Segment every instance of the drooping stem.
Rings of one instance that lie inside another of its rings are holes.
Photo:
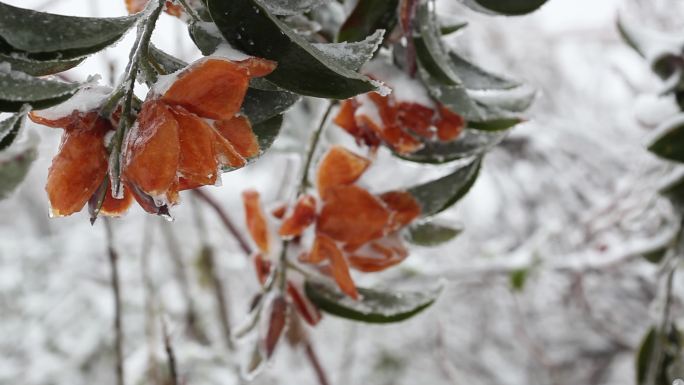
[[[193,206],[196,226],[198,231],[202,249],[201,248],[202,257],[211,280],[211,284],[213,289],[218,309],[219,322],[221,326],[225,342],[229,350],[234,350],[235,346],[232,337],[232,329],[230,319],[230,309],[228,299],[225,293],[225,288],[217,269],[213,250],[206,237],[206,228],[202,214],[201,208],[198,203]]]
[[[227,212],[225,212],[219,203],[206,193],[200,189],[191,190],[195,196],[203,201],[213,208],[230,234],[231,234],[238,243],[244,254],[248,257],[253,253],[250,245],[234,224]]]
[[[305,354],[315,372],[320,385],[329,385],[329,383],[326,372],[322,366],[318,357],[310,341],[307,339],[304,344]]]
[[[302,176],[297,191],[297,197],[303,195],[310,186],[309,177],[309,172],[322,134],[326,126],[329,117],[335,105],[335,102],[329,102],[329,104],[324,112],[317,129],[312,133],[307,151],[305,160],[301,174]],[[286,285],[288,265],[287,257],[287,253],[289,245],[289,241],[285,240],[282,243],[282,249],[279,262],[279,266],[278,281],[280,289],[284,290]]]
[[[328,118],[332,111],[336,103],[331,102],[325,111],[317,129],[314,132],[311,137],[309,146],[307,152],[305,162],[303,166],[302,177],[297,192],[298,196],[304,194],[309,186],[310,188],[309,175],[309,171],[322,133],[326,125]]]
[[[194,22],[200,22],[202,21],[199,15],[194,8],[193,8],[188,4],[186,0],[176,0],[184,9],[188,15],[192,18]]]
[[[149,12],[149,15],[143,24],[139,25],[137,38],[129,56],[129,62],[126,69],[123,82],[119,86],[112,95],[117,97],[121,93],[123,98],[121,115],[118,127],[112,139],[110,152],[109,167],[109,172],[112,195],[117,198],[123,197],[123,193],[120,176],[121,170],[121,153],[123,141],[128,130],[132,123],[131,119],[132,105],[134,97],[134,88],[136,81],[138,72],[141,67],[141,61],[146,60],[150,41],[158,19],[165,3],[165,0],[157,0],[157,2],[150,2],[144,12]],[[102,115],[108,116],[114,111],[103,108],[101,112]],[[111,108],[116,108],[117,103],[106,103],[104,107]]]
[[[177,368],[176,359],[167,325],[163,318],[161,319],[162,326],[162,330],[165,350],[167,357],[169,372],[171,379],[171,385],[179,385]]]
[[[118,268],[118,254],[114,247],[114,240],[112,227],[110,222],[107,218],[104,222],[106,234],[111,272],[111,281],[114,303],[114,320],[115,342],[116,375],[117,385],[124,385],[123,345],[123,339],[124,339],[122,323],[122,310],[119,273]]]

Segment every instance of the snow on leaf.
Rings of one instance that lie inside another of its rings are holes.
[[[78,89],[80,85],[76,83],[68,83],[32,77],[21,72],[9,70],[11,71],[0,71],[0,111],[7,112],[18,112],[25,103],[30,104],[34,109],[46,108],[60,103],[70,98]]]
[[[347,319],[371,323],[388,323],[402,321],[414,316],[433,304],[442,291],[442,286],[435,289],[411,292],[393,291],[383,291],[372,289],[358,288],[361,299],[354,300],[345,295],[331,285],[318,282],[307,281],[305,285],[306,294],[315,305],[327,313]]]
[[[68,59],[80,57],[99,51],[119,40],[138,20],[139,15],[114,18],[100,18],[67,16],[46,13],[16,7],[0,2],[0,37],[13,51],[29,53],[40,59]]]
[[[371,59],[383,40],[385,32],[384,30],[378,30],[362,41],[347,43],[314,44],[315,47],[332,60],[336,60],[343,66],[351,70],[356,71],[360,69],[363,65]]]

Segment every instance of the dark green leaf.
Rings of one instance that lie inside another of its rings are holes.
[[[42,59],[73,59],[97,52],[119,40],[138,20],[139,15],[115,18],[96,18],[65,16],[34,11],[16,7],[0,2],[0,39],[5,41],[4,47],[10,46],[14,52],[32,53],[32,57]]]
[[[231,45],[249,54],[278,62],[278,66],[274,72],[267,76],[268,80],[287,90],[304,95],[326,98],[344,99],[377,89],[373,81],[362,75],[346,68],[330,58],[289,28],[280,20],[265,9],[261,0],[234,0],[230,1],[208,0],[208,7],[214,21],[223,35]]]
[[[249,88],[242,105],[241,109],[242,113],[249,117],[250,121],[254,124],[260,123],[286,111],[300,99],[299,95],[284,91],[265,91],[253,88]]]
[[[149,50],[149,56],[148,58],[150,62],[155,68],[160,69],[162,74],[170,74],[178,71],[186,67],[188,64],[181,60],[157,48],[153,45],[150,45]]]
[[[29,107],[24,107],[19,113],[15,114],[8,118],[0,122],[0,151],[1,151],[10,146],[13,142],[17,136],[24,122],[27,112],[28,114]]]
[[[461,85],[461,80],[450,64],[450,59],[446,49],[441,40],[442,35],[435,14],[431,10],[431,6],[435,6],[432,1],[425,1],[420,4],[417,13],[417,19],[420,29],[419,35],[414,37],[417,58],[422,68],[434,79],[440,84],[445,85]]]
[[[213,23],[197,22],[193,22],[189,24],[188,29],[191,37],[196,46],[199,48],[203,55],[208,56],[215,52],[219,45],[225,42],[224,38],[221,35],[217,36],[212,29],[216,28]]]
[[[377,49],[383,41],[384,30],[378,30],[362,41],[347,43],[348,42],[328,44],[314,44],[314,46],[320,50],[332,60],[337,60],[343,66],[353,71],[358,71],[366,62],[370,60]]]
[[[4,155],[0,161],[0,200],[7,198],[19,185],[25,178],[29,170],[32,163],[36,158],[37,152],[33,146],[27,149],[11,156]]]
[[[623,39],[638,53],[645,58],[651,60],[655,54],[667,52],[678,55],[684,42],[682,38],[649,29],[643,26],[636,26],[633,21],[620,15],[617,20],[617,27]]]
[[[260,147],[260,154],[249,160],[252,161],[259,157],[269,150],[279,133],[283,122],[283,115],[277,115],[265,121],[256,124],[252,127],[255,134],[257,136]]]
[[[680,114],[663,123],[657,130],[659,134],[654,141],[650,144],[648,148],[650,151],[663,158],[679,162],[684,162],[684,114]]]
[[[489,14],[514,16],[528,14],[540,8],[548,0],[463,0],[465,4],[474,10]]]
[[[347,319],[372,323],[387,323],[403,321],[417,314],[433,304],[441,292],[442,288],[418,292],[389,292],[370,289],[358,288],[361,298],[357,301],[350,298],[328,284],[318,283],[307,281],[305,285],[306,294],[315,305],[325,312]]]
[[[518,269],[512,271],[509,276],[511,288],[515,291],[521,291],[523,290],[529,274],[529,268],[522,268]]]
[[[450,207],[459,201],[470,189],[475,182],[479,173],[482,159],[478,157],[469,163],[459,168],[453,172],[441,178],[407,189],[421,205],[421,215],[424,217],[432,216]]]
[[[464,28],[468,25],[467,21],[459,19],[448,19],[440,18],[439,23],[440,27],[440,31],[443,36],[451,34],[456,32]]]
[[[489,132],[470,129],[466,129],[457,140],[445,143],[441,142],[427,142],[424,148],[414,153],[406,155],[396,155],[402,158],[414,162],[440,164],[477,155],[483,154],[502,141],[507,135],[506,131]]]
[[[520,86],[520,83],[513,81],[491,73],[479,67],[452,51],[448,54],[451,60],[450,64],[454,71],[459,77],[463,85],[466,89],[477,90],[506,89],[514,88]]]
[[[341,28],[337,37],[337,41],[341,42],[345,42],[361,41],[375,31],[381,29],[386,31],[388,36],[397,24],[397,9],[399,4],[399,0],[365,0],[358,2],[356,6]]]
[[[668,247],[660,247],[655,249],[648,252],[643,253],[643,255],[644,259],[651,263],[655,264],[659,264],[663,259],[667,253]]]
[[[643,385],[646,383],[646,379],[652,360],[653,352],[657,334],[656,330],[654,327],[650,329],[642,340],[636,358],[636,371],[637,385]]]
[[[460,227],[456,228],[433,223],[431,222],[412,224],[408,229],[407,241],[413,244],[421,246],[436,246],[447,242],[455,238],[464,230]]]
[[[60,103],[70,98],[79,89],[79,84],[75,83],[67,83],[51,80],[40,79],[15,71],[4,72],[0,70],[0,112],[18,112],[24,104],[29,104],[35,109],[46,108]]]
[[[329,0],[269,0],[264,4],[272,14],[279,15],[294,15],[303,13],[311,10],[327,2]]]
[[[38,60],[29,58],[25,55],[21,54],[4,54],[0,52],[0,63],[5,62],[10,63],[12,70],[20,71],[35,76],[42,76],[54,74],[68,70],[80,64],[86,57],[82,57],[73,59],[67,59],[63,60],[59,59],[51,60]]]

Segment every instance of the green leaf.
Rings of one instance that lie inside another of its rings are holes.
[[[451,227],[430,222],[411,225],[408,229],[407,241],[413,244],[421,246],[437,246],[453,239],[459,235],[464,229],[460,227]]]
[[[435,14],[431,9],[434,5],[433,1],[426,1],[421,3],[417,11],[416,19],[418,21],[420,33],[414,37],[417,58],[422,68],[435,80],[440,84],[445,85],[461,85],[461,80],[450,64],[450,59],[441,39],[442,35]]]
[[[180,59],[173,56],[159,49],[153,45],[150,45],[148,53],[149,53],[148,59],[154,68],[160,69],[162,74],[170,74],[178,71],[185,68],[188,64]]]
[[[643,253],[643,258],[649,262],[655,264],[659,264],[664,258],[667,252],[668,248],[667,246],[663,246],[665,247],[660,247],[650,251]]]
[[[463,19],[454,17],[450,15],[439,15],[439,26],[442,37],[456,32],[468,26],[468,22]]]
[[[246,95],[241,108],[242,113],[248,117],[253,124],[257,124],[267,120],[275,116],[283,113],[301,99],[299,95],[284,91],[266,91],[253,88],[249,88]]]
[[[73,59],[97,52],[118,41],[136,22],[141,15],[113,18],[97,18],[66,16],[34,11],[16,7],[0,2],[0,40],[4,40],[5,44],[0,45],[11,47],[11,52],[21,52],[31,54],[31,57],[38,59]]]
[[[71,97],[79,89],[79,84],[75,83],[67,83],[51,80],[39,79],[14,70],[8,72],[0,70],[0,112],[16,112],[20,110],[24,104],[29,104],[35,109],[47,108],[65,101]]]
[[[26,106],[23,107],[19,113],[15,114],[8,118],[0,122],[0,151],[1,151],[10,146],[16,138],[23,125],[27,112],[28,114],[29,108]]]
[[[265,121],[253,125],[252,127],[255,134],[257,136],[260,147],[260,154],[249,160],[252,161],[261,156],[270,149],[278,135],[282,126],[283,120],[283,115],[277,115]]]
[[[384,34],[384,30],[378,30],[362,41],[347,43],[347,42],[327,44],[315,44],[313,45],[326,55],[333,60],[337,60],[341,65],[353,71],[358,71],[365,63],[371,59],[383,40]]]
[[[214,21],[226,40],[233,46],[251,55],[276,61],[279,66],[266,78],[286,90],[305,95],[325,98],[344,99],[377,89],[374,82],[362,75],[346,68],[330,58],[302,37],[298,35],[264,7],[261,0],[208,0],[208,7]]]
[[[502,141],[507,135],[506,131],[489,132],[470,129],[466,129],[457,140],[449,142],[430,142],[426,143],[424,148],[414,153],[405,155],[394,154],[405,160],[422,163],[440,164],[483,154]]]
[[[37,158],[37,151],[35,147],[31,147],[11,156],[3,156],[0,160],[0,200],[5,199],[14,191],[25,178],[29,170],[32,163]]]
[[[0,63],[5,62],[9,63],[13,70],[20,71],[35,76],[42,76],[54,74],[68,70],[80,64],[86,57],[71,59],[40,60],[32,59],[23,54],[4,54],[0,52]]]
[[[546,3],[547,0],[463,0],[464,4],[472,9],[481,12],[489,14],[499,15],[516,16],[530,13],[536,10]]]
[[[305,285],[305,290],[308,297],[318,308],[333,315],[352,320],[374,323],[387,323],[403,321],[421,312],[434,303],[442,291],[441,287],[433,290],[410,292],[390,292],[371,289],[358,288],[361,297],[357,302],[330,285],[322,283],[307,281]]]
[[[511,272],[509,278],[511,287],[514,291],[518,291],[518,292],[523,290],[529,274],[529,268],[519,268],[521,269],[516,269]]]
[[[388,36],[397,24],[397,11],[400,0],[365,0],[358,2],[356,6],[342,26],[337,37],[337,41],[341,42],[348,41],[346,42],[361,41],[375,31],[381,29],[386,31]]]
[[[684,39],[681,35],[677,36],[668,34],[650,29],[643,26],[638,26],[629,18],[619,15],[617,21],[617,27],[620,34],[624,41],[643,57],[650,60],[655,55],[660,52],[668,52],[677,55],[684,44]]]
[[[441,178],[407,189],[419,203],[421,207],[421,216],[425,217],[429,217],[447,209],[459,201],[468,192],[475,182],[479,173],[482,158],[478,157],[451,173]]]
[[[655,342],[657,334],[655,327],[651,327],[642,340],[636,356],[636,380],[637,385],[644,385],[646,382],[646,378],[652,359]]]
[[[657,130],[658,135],[648,147],[649,151],[663,158],[679,162],[684,162],[684,114],[680,114],[663,123]]]
[[[273,15],[295,15],[307,12],[327,2],[329,0],[269,0],[264,4]]]
[[[188,25],[188,29],[191,37],[196,46],[198,47],[203,55],[208,56],[215,52],[219,45],[225,42],[225,39],[221,36],[218,30],[214,31],[216,27],[213,23],[199,22],[193,22]],[[216,33],[219,33],[218,37]]]
[[[477,90],[508,89],[518,87],[522,84],[491,73],[477,66],[456,53],[452,51],[453,52],[449,52],[450,64],[454,71],[459,77],[463,85],[466,89]]]

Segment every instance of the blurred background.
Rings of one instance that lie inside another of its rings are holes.
[[[673,0],[553,0],[531,15],[513,18],[483,16],[469,11],[453,0],[439,0],[442,13],[466,18],[471,25],[448,41],[484,67],[530,83],[539,93],[528,122],[518,128],[486,158],[482,175],[467,197],[455,208],[441,215],[440,221],[463,224],[464,232],[456,240],[436,248],[414,247],[405,263],[378,275],[356,277],[362,285],[412,286],[444,280],[447,287],[435,306],[406,322],[382,326],[359,324],[328,316],[314,329],[305,330],[332,384],[378,384],[565,385],[634,384],[634,353],[646,331],[659,318],[661,272],[641,255],[668,241],[674,231],[674,212],[656,191],[672,169],[644,149],[656,126],[677,112],[674,101],[656,96],[661,84],[645,63],[621,41],[614,23],[619,11],[657,29],[674,32],[684,27],[684,2]],[[90,225],[86,211],[68,218],[50,219],[44,185],[51,158],[57,151],[61,131],[32,125],[40,137],[39,156],[23,186],[0,205],[0,384],[114,384],[113,307],[104,224]],[[120,252],[127,384],[150,384],[150,361],[165,365],[159,314],[166,316],[182,379],[192,385],[241,383],[235,365],[245,363],[255,341],[247,339],[230,352],[223,343],[215,299],[198,258],[203,238],[213,247],[217,273],[229,304],[229,322],[236,327],[245,322],[250,300],[259,288],[251,265],[210,207],[184,194],[183,204],[173,209],[174,223],[148,216],[135,206],[125,218],[113,221],[116,248]],[[269,207],[292,196],[306,138],[323,111],[320,103],[308,99],[291,110],[274,150],[253,165],[223,176],[222,186],[205,189],[242,228],[244,217],[240,195],[246,188],[258,189]],[[254,384],[318,384],[317,379],[302,349],[283,344]],[[366,179],[385,190],[445,173],[443,169],[404,163],[382,151]],[[3,0],[12,5],[63,14],[101,17],[125,15],[123,0]],[[64,75],[76,81],[101,73],[102,83],[111,84],[125,68],[132,35]],[[165,14],[152,39],[162,49],[188,61],[200,57],[181,22]],[[326,142],[354,143],[332,124],[325,132]],[[676,276],[674,314],[681,319],[682,280]],[[189,334],[187,322],[188,308],[194,309],[196,324]]]

